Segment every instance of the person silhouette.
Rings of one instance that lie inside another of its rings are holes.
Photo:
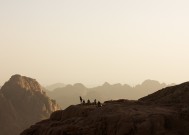
[[[83,105],[85,105],[85,100],[83,100]]]
[[[97,103],[95,98],[94,103],[95,106]]]
[[[80,101],[82,104],[83,101],[82,97],[80,95]]]
[[[98,101],[97,106],[100,107],[101,107],[101,103],[102,102]]]
[[[91,104],[89,99],[88,98],[87,104],[90,105]]]

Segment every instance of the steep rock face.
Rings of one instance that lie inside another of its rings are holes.
[[[15,109],[11,103],[5,98],[1,91],[0,92],[0,126],[1,132],[0,130],[0,135],[14,135],[14,134],[18,135],[20,133],[18,132],[22,130],[22,128],[23,124],[21,123],[21,119],[19,118],[17,113]]]
[[[54,100],[50,99],[43,91],[41,86],[40,85],[36,80],[26,77],[18,75],[15,75],[10,78],[10,80],[3,85],[0,91],[0,118],[1,116],[0,126],[4,131],[1,130],[0,135],[17,135],[23,130],[34,124],[39,121],[45,119],[49,117],[51,113],[59,109],[59,107]]]
[[[79,105],[71,106],[66,109],[62,111],[57,111],[53,113],[49,119],[40,122],[21,133],[21,135],[85,135],[189,135],[189,103],[187,99],[189,98],[188,91],[188,82],[183,84],[163,89],[149,96],[143,98],[138,101],[121,100],[105,102],[102,107],[98,107],[94,105]],[[179,102],[175,102],[175,97],[178,97]],[[163,102],[159,101],[163,100]],[[160,104],[157,103],[160,102]]]

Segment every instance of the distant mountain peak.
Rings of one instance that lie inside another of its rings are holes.
[[[45,87],[46,89],[52,91],[58,88],[61,88],[67,86],[63,83],[54,83],[56,84],[49,85]]]
[[[42,88],[40,84],[34,79],[27,77],[19,75],[13,75],[2,87],[0,93],[0,117],[1,119],[0,124],[3,130],[2,129],[0,134],[9,135],[17,135],[24,129],[28,127],[41,120],[48,118],[52,112],[53,112],[60,109],[60,108],[56,102],[56,101],[48,97],[42,90]]]
[[[155,80],[148,79],[146,80],[142,83],[142,85],[149,84],[153,84],[151,83],[156,84],[160,84],[160,82]]]
[[[108,87],[106,86],[111,86],[111,84],[107,82],[105,82],[102,86]]]
[[[81,83],[77,83],[73,85],[74,87],[81,88],[87,88]]]
[[[42,92],[42,88],[40,84],[34,79],[24,76],[22,76],[18,74],[14,75],[5,83],[5,84],[2,88],[3,90],[3,87],[9,87],[20,88],[26,90],[37,91]]]
[[[122,84],[121,83],[117,83],[112,85],[115,87],[122,87]]]

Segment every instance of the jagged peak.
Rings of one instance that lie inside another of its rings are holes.
[[[3,90],[5,87],[17,87],[27,90],[35,91],[39,91],[42,92],[42,88],[40,84],[34,79],[24,76],[22,76],[18,74],[12,76],[11,77],[2,87]]]

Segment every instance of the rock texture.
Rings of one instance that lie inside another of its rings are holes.
[[[15,75],[10,78],[10,80],[3,85],[0,91],[0,126],[1,132],[0,130],[0,135],[18,135],[25,129],[39,121],[49,118],[50,114],[55,111],[59,109],[59,107],[54,100],[50,99],[43,91],[41,86],[40,85],[36,80],[26,77],[18,75]]]
[[[137,101],[122,100],[112,101],[108,101],[104,103],[102,107],[98,107],[94,105],[73,105],[62,111],[57,111],[53,113],[49,119],[40,122],[21,133],[21,135],[189,135],[189,101],[188,103],[189,96],[188,94],[189,90],[189,83],[183,83],[183,84],[171,87],[166,88],[159,91],[146,97],[142,98]]]

